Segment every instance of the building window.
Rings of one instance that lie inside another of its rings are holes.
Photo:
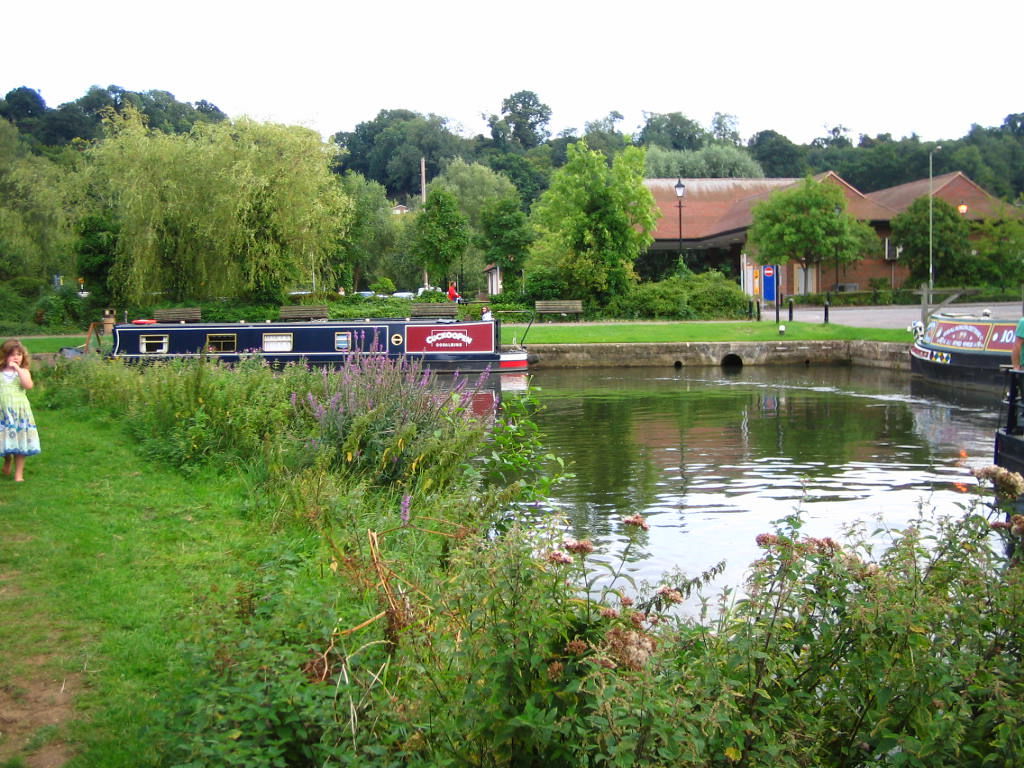
[[[262,351],[267,352],[291,352],[293,349],[293,335],[290,333],[264,333],[262,343]]]
[[[140,339],[140,353],[145,354],[166,354],[168,350],[168,335],[142,335]]]
[[[206,346],[210,352],[223,353],[232,353],[237,351],[237,340],[235,334],[208,334],[206,338]]]

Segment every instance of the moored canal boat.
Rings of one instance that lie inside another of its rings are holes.
[[[1001,390],[1005,387],[1004,375],[1000,367],[1009,365],[1017,320],[995,319],[984,313],[979,315],[962,315],[947,313],[936,313],[930,317],[927,324],[917,336],[910,350],[911,372],[931,381],[964,387]]]
[[[1003,372],[1008,382],[1002,425],[996,431],[994,463],[1011,471],[1024,474],[1024,412],[1022,412],[1022,397],[1024,397],[1024,371],[1010,369],[1006,367]]]
[[[415,359],[432,371],[469,373],[489,370],[495,373],[523,373],[528,366],[526,349],[520,348],[501,349],[499,320],[464,321],[441,319],[378,318],[363,320],[268,322],[216,322],[160,323],[147,320],[114,325],[111,357],[129,362],[141,362],[206,356],[231,364],[256,355],[273,365],[283,365],[300,361],[312,366],[339,367],[352,354],[383,354],[389,357]]]

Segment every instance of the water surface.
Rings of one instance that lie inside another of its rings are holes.
[[[537,418],[551,451],[567,460],[576,476],[558,488],[554,504],[567,518],[570,536],[593,539],[615,561],[629,539],[622,518],[641,512],[652,527],[629,547],[629,570],[635,578],[653,581],[674,566],[693,576],[725,559],[728,569],[715,584],[739,586],[747,565],[758,557],[755,535],[774,530],[773,522],[799,510],[806,535],[837,537],[857,520],[869,527],[901,527],[919,514],[956,514],[971,498],[971,468],[992,463],[993,435],[999,416],[998,396],[966,398],[943,390],[929,390],[906,374],[858,367],[746,367],[730,373],[721,368],[540,370],[531,379],[545,410]]]

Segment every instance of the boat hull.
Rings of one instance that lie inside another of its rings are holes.
[[[1016,322],[979,317],[935,314],[930,320],[923,334],[915,341],[910,350],[911,372],[928,380],[946,385],[989,390],[1002,390],[1005,385],[1005,377],[1001,367],[1011,364],[1010,355],[1014,340]]]
[[[298,363],[320,367],[341,367],[354,355],[384,355],[390,358],[414,360],[433,371],[469,373],[487,371],[498,373],[522,373],[528,369],[527,353],[521,349],[503,351],[500,346],[500,321],[438,321],[383,318],[359,321],[251,322],[225,323],[173,323],[121,324],[114,326],[112,358],[134,363],[205,357],[231,364],[256,356],[276,366]]]

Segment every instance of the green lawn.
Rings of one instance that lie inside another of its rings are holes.
[[[735,322],[620,323],[536,324],[529,329],[525,340],[527,344],[661,343],[682,342],[722,342],[767,341],[779,338],[778,326],[771,322],[742,322]],[[904,329],[880,329],[798,322],[785,322],[785,338],[796,340],[863,340],[910,343],[913,337]],[[522,342],[525,326],[503,326],[502,331],[502,343]]]

